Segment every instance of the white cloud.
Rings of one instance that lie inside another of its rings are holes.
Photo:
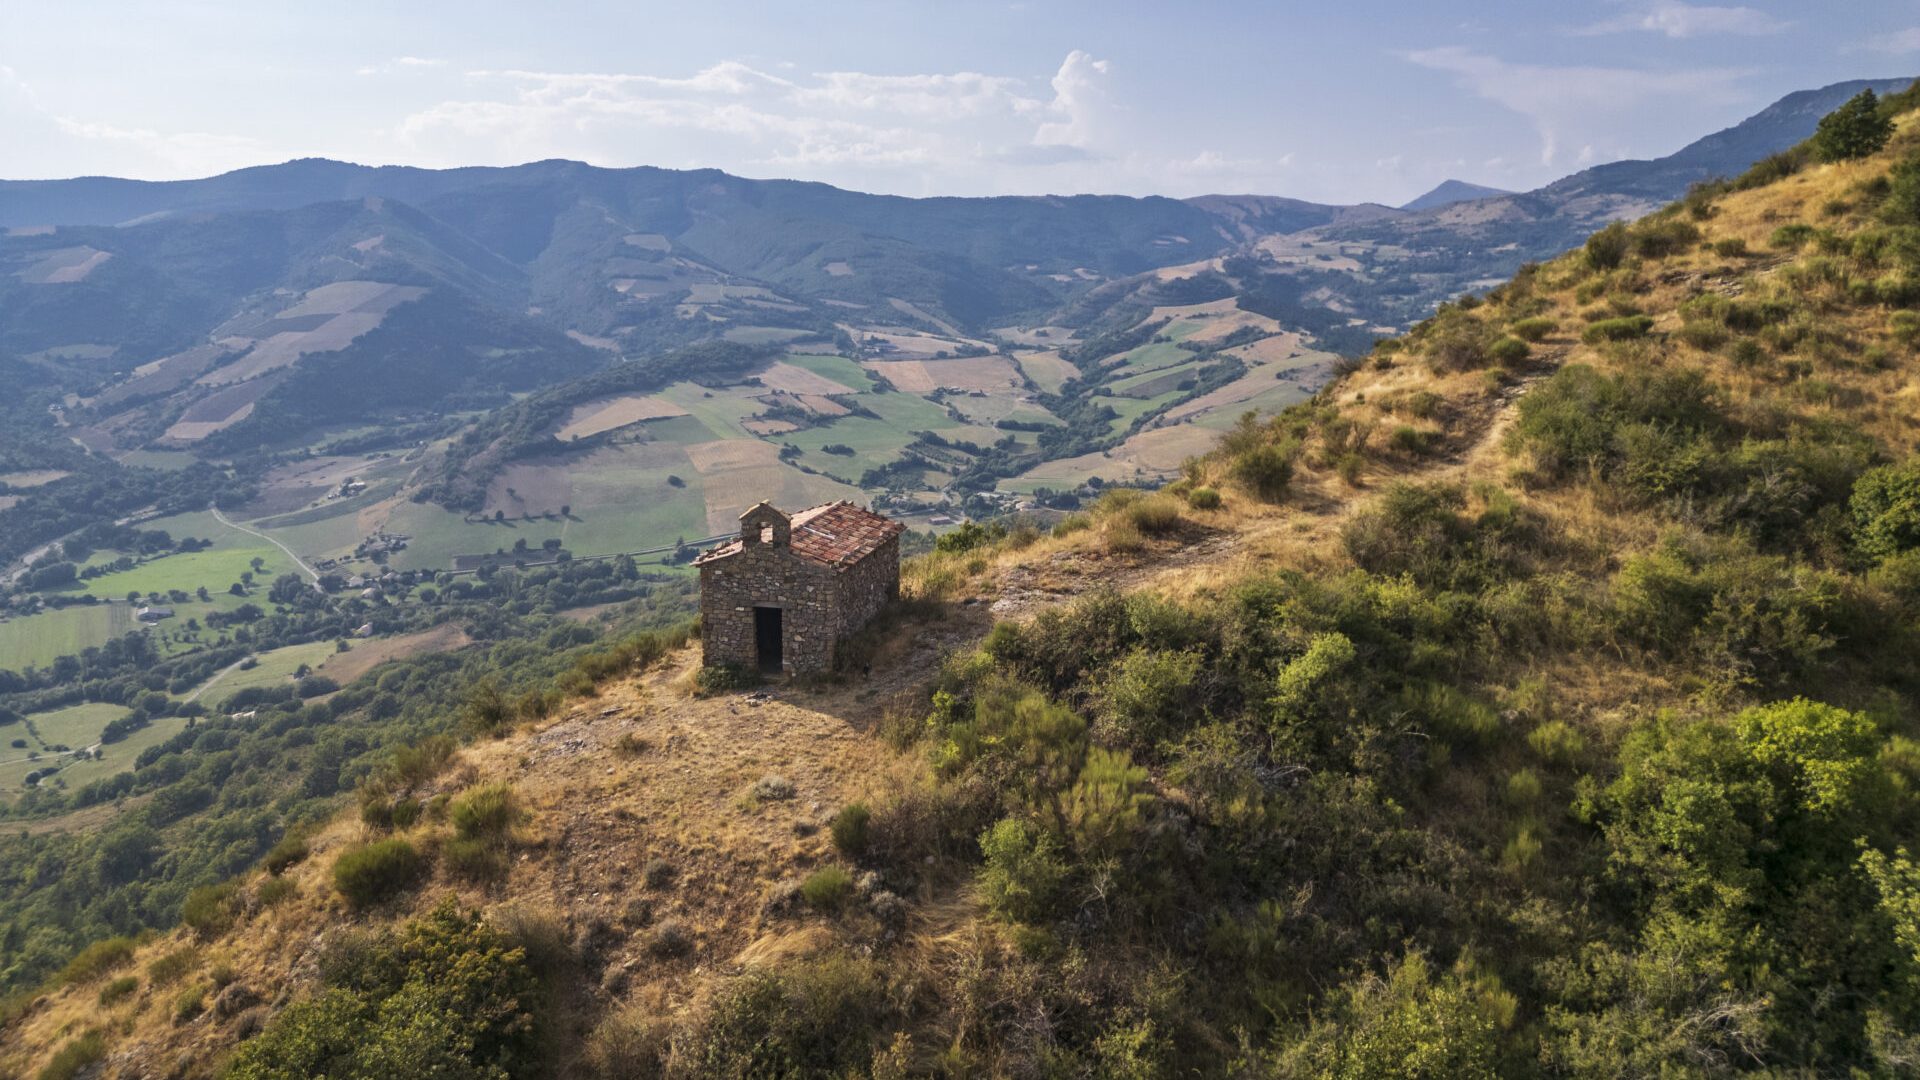
[[[267,148],[259,141],[246,137],[204,132],[168,132],[105,122],[60,113],[46,106],[28,83],[11,67],[0,66],[0,129],[8,132],[9,149],[18,151],[20,161],[51,158],[79,163],[77,173],[92,168],[119,173],[134,172],[159,178],[195,177],[259,162]]]
[[[1051,81],[1055,97],[1048,109],[1061,119],[1041,124],[1031,140],[1037,146],[1052,145],[1089,148],[1104,134],[1112,107],[1104,84],[1112,66],[1108,61],[1095,59],[1083,51],[1075,50],[1067,56]]]
[[[1785,31],[1791,24],[1756,8],[1740,6],[1695,5],[1669,0],[1632,13],[1583,27],[1574,32],[1581,34],[1605,34],[1627,32],[1653,32],[1677,39],[1724,35],[1756,36],[1776,34]]]
[[[388,74],[408,70],[417,70],[441,68],[446,66],[447,61],[440,58],[427,58],[407,55],[394,57],[379,64],[363,66],[357,69],[355,73],[361,76]]]
[[[1879,36],[1859,47],[1865,50],[1898,55],[1904,55],[1920,52],[1920,27],[1914,27]]]
[[[1453,74],[1463,87],[1532,121],[1541,141],[1540,161],[1545,167],[1560,164],[1562,143],[1574,137],[1583,142],[1577,156],[1582,164],[1598,159],[1603,151],[1591,141],[1590,132],[1614,130],[1630,139],[1635,117],[1655,108],[1671,110],[1677,101],[1695,107],[1733,104],[1745,100],[1736,84],[1750,73],[1737,69],[1711,68],[1668,72],[1597,66],[1550,66],[1512,63],[1464,48],[1451,46],[1411,52],[1406,58],[1422,67]]]
[[[391,135],[411,158],[426,157],[446,164],[524,160],[545,156],[581,157],[603,164],[707,165],[844,179],[832,166],[921,171],[931,185],[965,171],[1011,166],[1056,171],[1108,160],[1120,140],[1119,112],[1108,94],[1109,63],[1077,50],[1068,54],[1050,80],[981,72],[887,73],[828,71],[798,77],[729,59],[688,76],[488,69],[465,73],[470,92],[405,116]],[[1012,175],[991,183],[1022,182]]]

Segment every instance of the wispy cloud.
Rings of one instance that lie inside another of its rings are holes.
[[[242,136],[194,131],[166,131],[116,124],[63,113],[47,106],[34,90],[14,69],[0,65],[0,127],[8,128],[23,140],[29,137],[56,145],[83,161],[131,159],[141,163],[147,172],[159,176],[192,176],[259,161],[265,147],[257,140]]]
[[[1913,27],[1878,36],[1860,45],[1859,50],[1885,53],[1895,55],[1906,55],[1920,52],[1920,27]]]
[[[515,156],[585,156],[609,163],[667,162],[675,149],[689,162],[731,161],[783,167],[847,164],[883,169],[971,166],[986,160],[1041,169],[1099,160],[1118,136],[1106,84],[1112,70],[1108,63],[1079,50],[1069,53],[1049,81],[972,71],[896,74],[832,71],[797,76],[730,59],[687,75],[496,70],[466,72],[470,93],[415,112],[396,125],[395,136],[416,150],[443,146],[450,157],[480,147],[508,147]]]
[[[1756,8],[1743,6],[1694,5],[1671,0],[1576,29],[1575,34],[1594,35],[1633,32],[1652,32],[1676,39],[1726,35],[1759,36],[1781,33],[1793,24]]]
[[[1464,88],[1531,121],[1541,138],[1540,164],[1550,166],[1563,164],[1563,148],[1568,144],[1579,144],[1573,160],[1584,165],[1600,156],[1585,132],[1602,130],[1649,107],[1668,107],[1675,99],[1698,105],[1732,104],[1745,100],[1737,84],[1751,72],[1727,68],[1663,71],[1601,66],[1554,66],[1513,63],[1462,47],[1452,46],[1409,52],[1405,58],[1423,67],[1452,74]]]
[[[363,66],[357,69],[355,73],[361,76],[388,74],[403,71],[442,68],[447,65],[447,60],[440,58],[428,58],[408,55],[391,58],[378,64]]]

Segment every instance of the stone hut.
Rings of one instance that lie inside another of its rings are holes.
[[[740,535],[702,554],[693,564],[700,568],[704,661],[708,665],[735,664],[770,673],[810,673],[831,670],[837,644],[860,629],[898,594],[900,522],[842,500],[788,515],[765,501],[742,513]]]

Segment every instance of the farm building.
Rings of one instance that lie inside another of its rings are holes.
[[[740,535],[702,554],[694,563],[700,568],[704,660],[707,665],[734,664],[768,672],[809,673],[830,670],[838,644],[860,629],[897,595],[899,586],[899,537],[906,527],[890,518],[844,501],[812,507],[790,516],[764,501],[742,513]]]

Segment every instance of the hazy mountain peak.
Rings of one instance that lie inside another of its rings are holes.
[[[1448,178],[1429,191],[1401,206],[1400,210],[1413,211],[1432,209],[1456,203],[1513,194],[1505,190]]]

